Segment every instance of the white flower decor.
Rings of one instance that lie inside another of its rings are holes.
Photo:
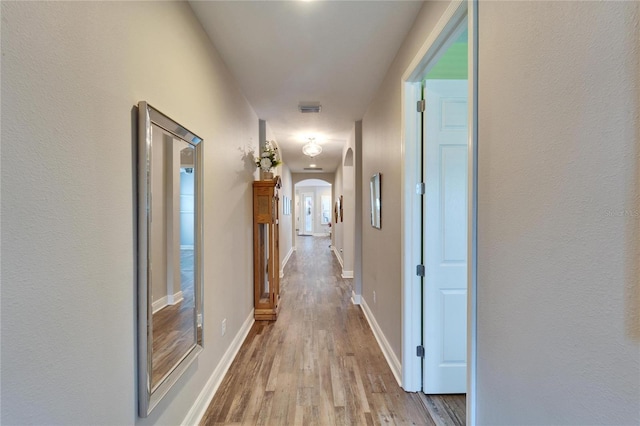
[[[255,162],[256,166],[265,172],[269,172],[273,168],[281,164],[281,162],[278,150],[274,142],[270,141],[266,141],[265,146],[262,152]]]

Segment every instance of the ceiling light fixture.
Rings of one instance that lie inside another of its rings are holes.
[[[318,155],[322,152],[322,148],[319,144],[315,142],[315,138],[311,137],[310,139],[309,137],[309,142],[304,145],[302,149],[303,153],[308,156],[312,158]]]

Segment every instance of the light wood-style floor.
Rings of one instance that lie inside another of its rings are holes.
[[[359,306],[350,304],[350,284],[340,277],[339,264],[330,251],[328,238],[314,237],[297,237],[297,250],[290,259],[281,283],[281,310],[277,322],[256,322],[219,388],[202,420],[201,425],[323,425],[449,425],[464,424],[464,396],[427,397],[405,392],[398,386]]]
[[[173,305],[168,305],[157,312],[153,314],[152,377],[152,389],[158,386],[165,377],[195,344],[196,337],[195,332],[195,325],[194,274],[194,254],[193,249],[181,249],[181,288],[183,300]]]

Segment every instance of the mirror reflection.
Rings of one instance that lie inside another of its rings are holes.
[[[154,125],[153,130],[152,182],[151,231],[149,238],[151,253],[151,282],[153,315],[152,362],[151,387],[153,391],[181,359],[197,343],[194,283],[194,252],[195,222],[194,199],[195,195],[194,166],[194,148],[184,141],[175,138]]]
[[[201,175],[200,158],[202,139],[142,101],[139,105],[139,175],[138,189],[139,203],[138,270],[139,290],[138,294],[139,370],[139,415],[145,418],[202,350],[202,341],[201,218],[199,214],[201,203]]]

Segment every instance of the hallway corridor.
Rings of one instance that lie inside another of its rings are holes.
[[[201,425],[255,424],[272,426],[287,425],[370,425],[374,424],[425,425],[435,424],[422,404],[417,394],[405,393],[397,384],[359,306],[351,305],[349,281],[340,278],[340,265],[329,248],[330,239],[326,237],[297,237],[297,248],[285,269],[285,275],[281,282],[281,311],[277,322],[256,322],[219,388],[202,420]]]

